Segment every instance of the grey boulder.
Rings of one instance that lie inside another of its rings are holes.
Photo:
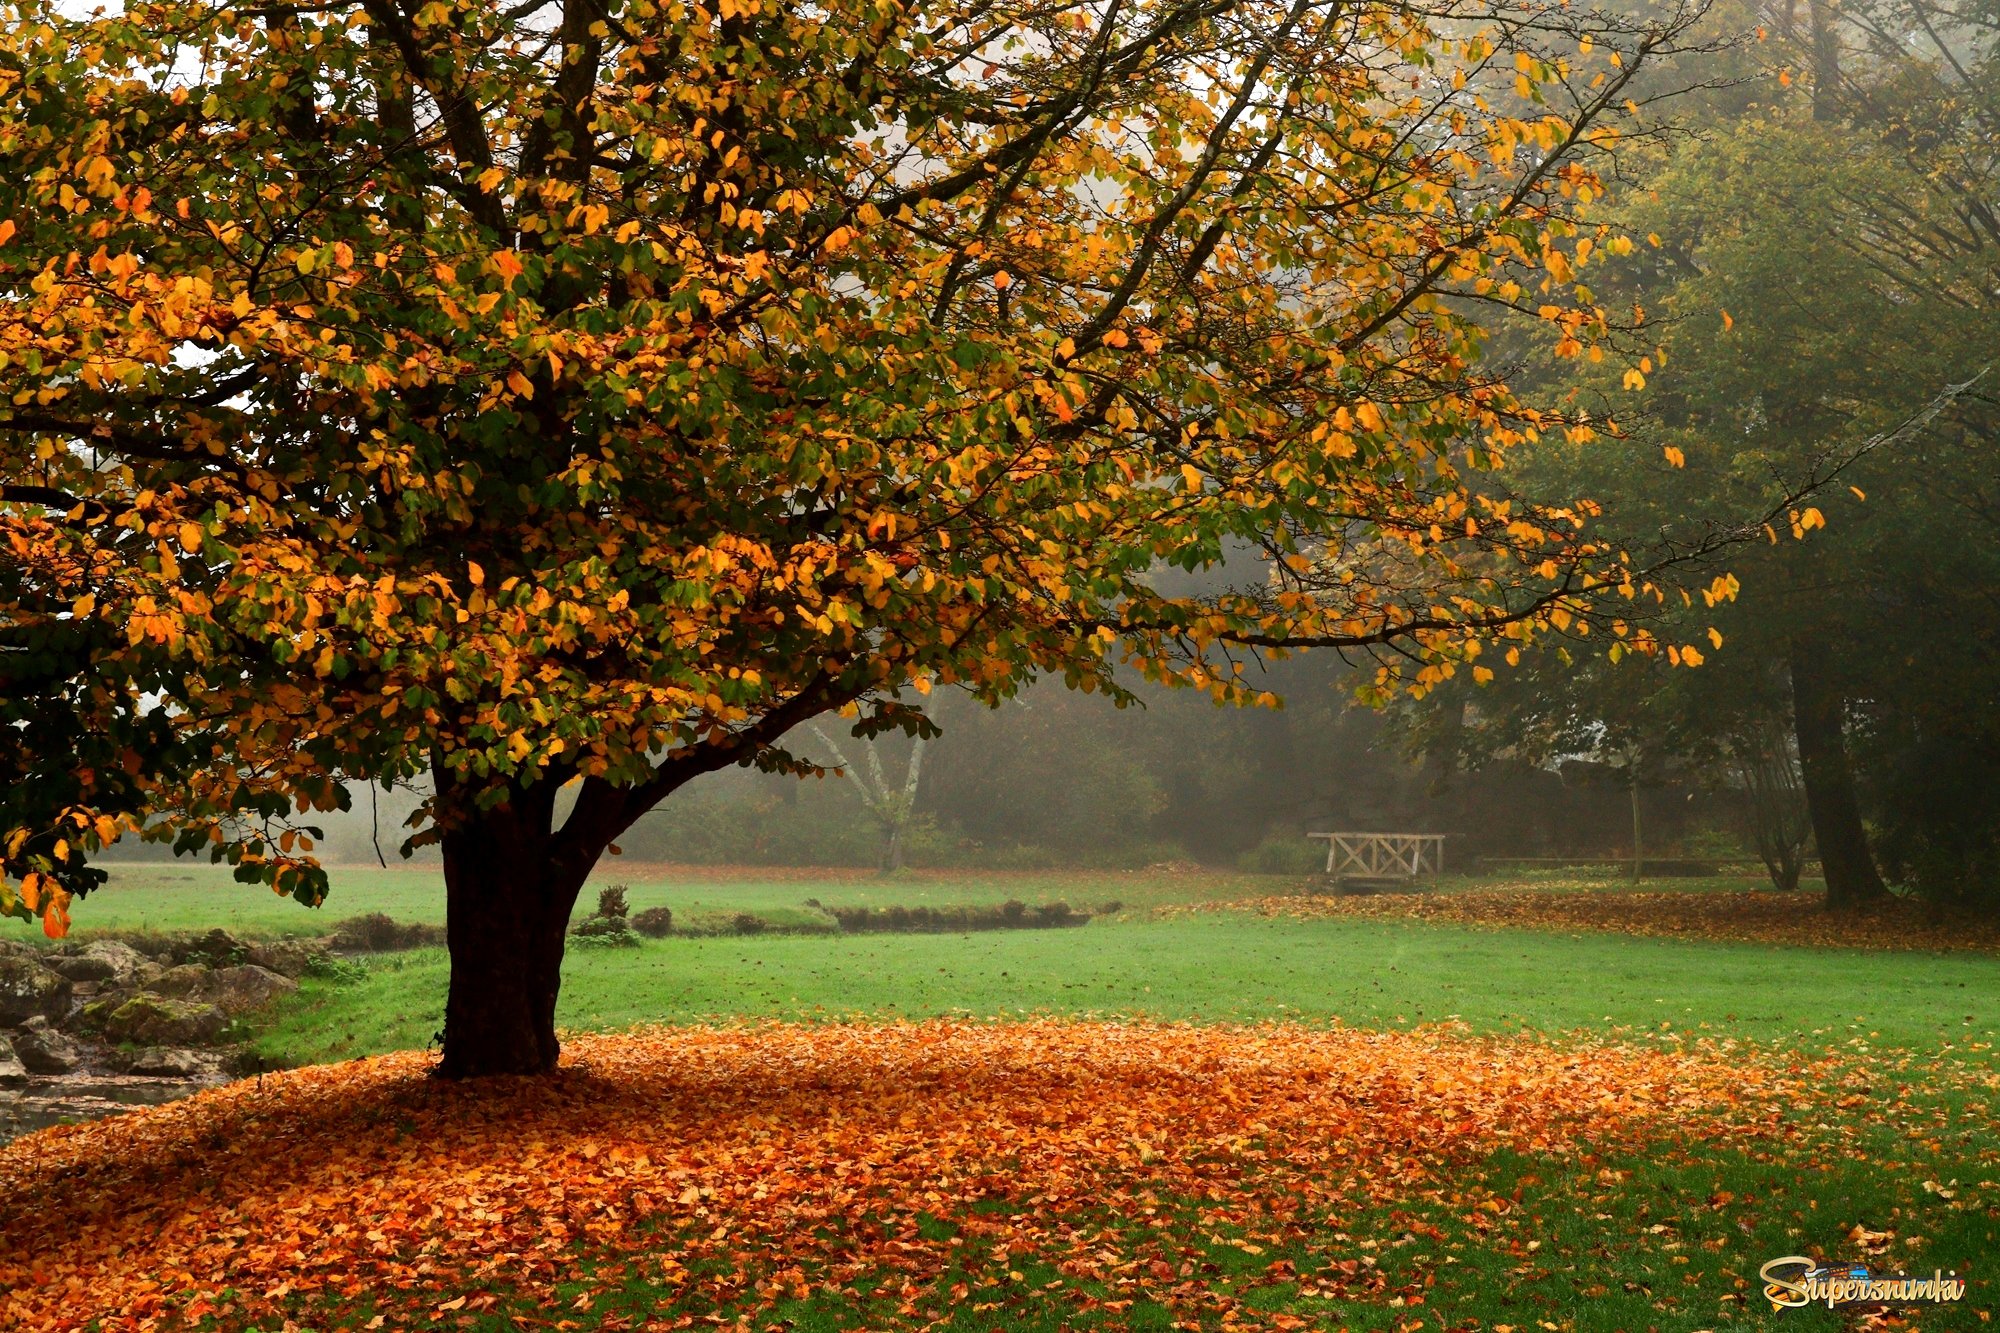
[[[83,1051],[71,1038],[54,1028],[46,1018],[38,1016],[29,1020],[13,1036],[13,1048],[20,1061],[31,1074],[58,1075],[72,1073],[86,1063]]]
[[[138,1051],[125,1064],[125,1072],[135,1075],[170,1078],[205,1079],[218,1077],[219,1070],[213,1058],[191,1050],[154,1046]]]
[[[143,993],[136,995],[110,996],[86,1006],[83,1017],[109,1040],[147,1046],[180,1046],[212,1044],[220,1039],[228,1026],[228,1015],[216,1005],[197,1000]]]
[[[70,980],[46,966],[37,956],[0,955],[0,1026],[14,1027],[35,1016],[59,1019],[67,1014],[72,992]]]
[[[250,945],[247,962],[288,978],[296,979],[327,957],[327,949],[317,941],[293,938],[280,938]]]
[[[0,1088],[20,1088],[29,1082],[29,1072],[6,1037],[0,1035]]]
[[[47,965],[74,983],[106,983],[119,986],[130,984],[149,963],[145,956],[129,945],[116,941],[101,940],[87,943],[64,951],[49,959]]]
[[[232,1017],[261,1008],[278,999],[296,992],[298,983],[270,969],[250,964],[215,970],[207,974],[190,993],[192,997],[215,1005]]]

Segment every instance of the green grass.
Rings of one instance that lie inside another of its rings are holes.
[[[776,923],[799,915],[808,897],[831,905],[872,907],[1065,901],[1088,912],[1116,900],[1132,913],[1174,904],[1241,899],[1295,891],[1301,877],[1218,872],[996,872],[908,871],[887,877],[863,871],[722,871],[612,862],[600,866],[578,899],[578,915],[593,911],[598,889],[617,882],[628,886],[631,911],[665,904],[679,917],[721,916],[743,911],[767,916]],[[442,872],[436,865],[331,867],[332,892],[322,906],[310,909],[261,887],[233,883],[226,868],[187,862],[113,865],[108,883],[73,905],[74,933],[78,938],[117,931],[201,931],[219,926],[245,936],[326,934],[339,919],[379,911],[401,921],[442,923],[445,907]]]
[[[852,937],[735,937],[649,941],[638,949],[571,949],[558,1022],[570,1028],[604,1029],[645,1022],[1048,1014],[1131,1015],[1200,1022],[1287,1018],[1389,1028],[1454,1019],[1481,1031],[1596,1032],[1729,1037],[1815,1050],[1860,1041],[1907,1051],[1986,1043],[2000,1038],[2000,960],[1971,954],[1932,955],[1467,929],[1393,920],[1294,921],[1218,914],[1162,920],[1107,920],[1072,929]],[[293,1063],[339,1059],[426,1044],[439,1025],[448,974],[445,956],[434,950],[370,960],[366,980],[345,985],[311,982],[261,1039],[266,1057]]]
[[[593,910],[598,889],[613,883],[627,884],[632,911],[665,904],[683,918],[721,917],[744,911],[764,916],[775,924],[803,918],[802,906],[809,897],[830,905],[871,907],[1064,901],[1090,912],[1116,900],[1129,917],[1172,905],[1238,900],[1296,892],[1305,877],[1221,871],[906,871],[888,877],[865,871],[714,869],[611,861],[599,866],[578,899],[579,916]],[[73,905],[76,937],[122,931],[197,932],[218,926],[248,937],[325,934],[342,918],[379,911],[401,921],[441,923],[445,906],[441,871],[435,864],[331,867],[332,893],[318,909],[230,879],[228,868],[197,862],[112,864],[108,883]],[[1486,888],[1530,888],[1543,891],[1616,892],[1631,888],[1631,881],[1613,872],[1563,871],[1529,876],[1441,877],[1430,886],[1441,893]],[[1768,887],[1762,878],[1721,876],[1701,879],[1649,879],[1642,884],[1649,891],[1730,892]]]

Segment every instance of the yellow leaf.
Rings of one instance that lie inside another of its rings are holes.
[[[1203,488],[1203,476],[1199,469],[1190,464],[1182,464],[1182,474],[1187,490],[1191,493],[1198,493]]]
[[[1864,491],[1857,486],[1850,485],[1849,489],[1855,496],[1858,500],[1865,501],[1867,497]]]
[[[1683,468],[1686,462],[1684,451],[1674,446],[1666,446],[1663,451],[1666,460],[1674,468]]]
[[[1633,391],[1642,390],[1645,386],[1646,380],[1644,375],[1638,368],[1630,368],[1624,374],[1622,383],[1625,389]]]
[[[1733,328],[1733,319],[1726,309],[1721,311],[1724,330],[1727,331]]]
[[[485,578],[483,567],[475,562],[468,562],[468,574],[470,582],[475,586],[482,586]]]
[[[1724,639],[1721,633],[1715,628],[1711,627],[1708,631],[1708,635],[1713,647],[1718,649],[1723,645]]]
[[[10,219],[0,219],[0,245],[6,244],[14,235],[16,231],[16,224]]]

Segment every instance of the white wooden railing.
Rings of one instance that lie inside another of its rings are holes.
[[[1337,879],[1412,879],[1425,874],[1439,874],[1443,872],[1445,835],[1389,833],[1334,832],[1330,833],[1309,833],[1308,837],[1328,841],[1326,873]]]

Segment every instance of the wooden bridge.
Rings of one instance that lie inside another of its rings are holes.
[[[1384,881],[1406,880],[1443,872],[1445,835],[1393,833],[1336,832],[1307,834],[1310,838],[1328,841],[1326,873],[1335,880]]]

